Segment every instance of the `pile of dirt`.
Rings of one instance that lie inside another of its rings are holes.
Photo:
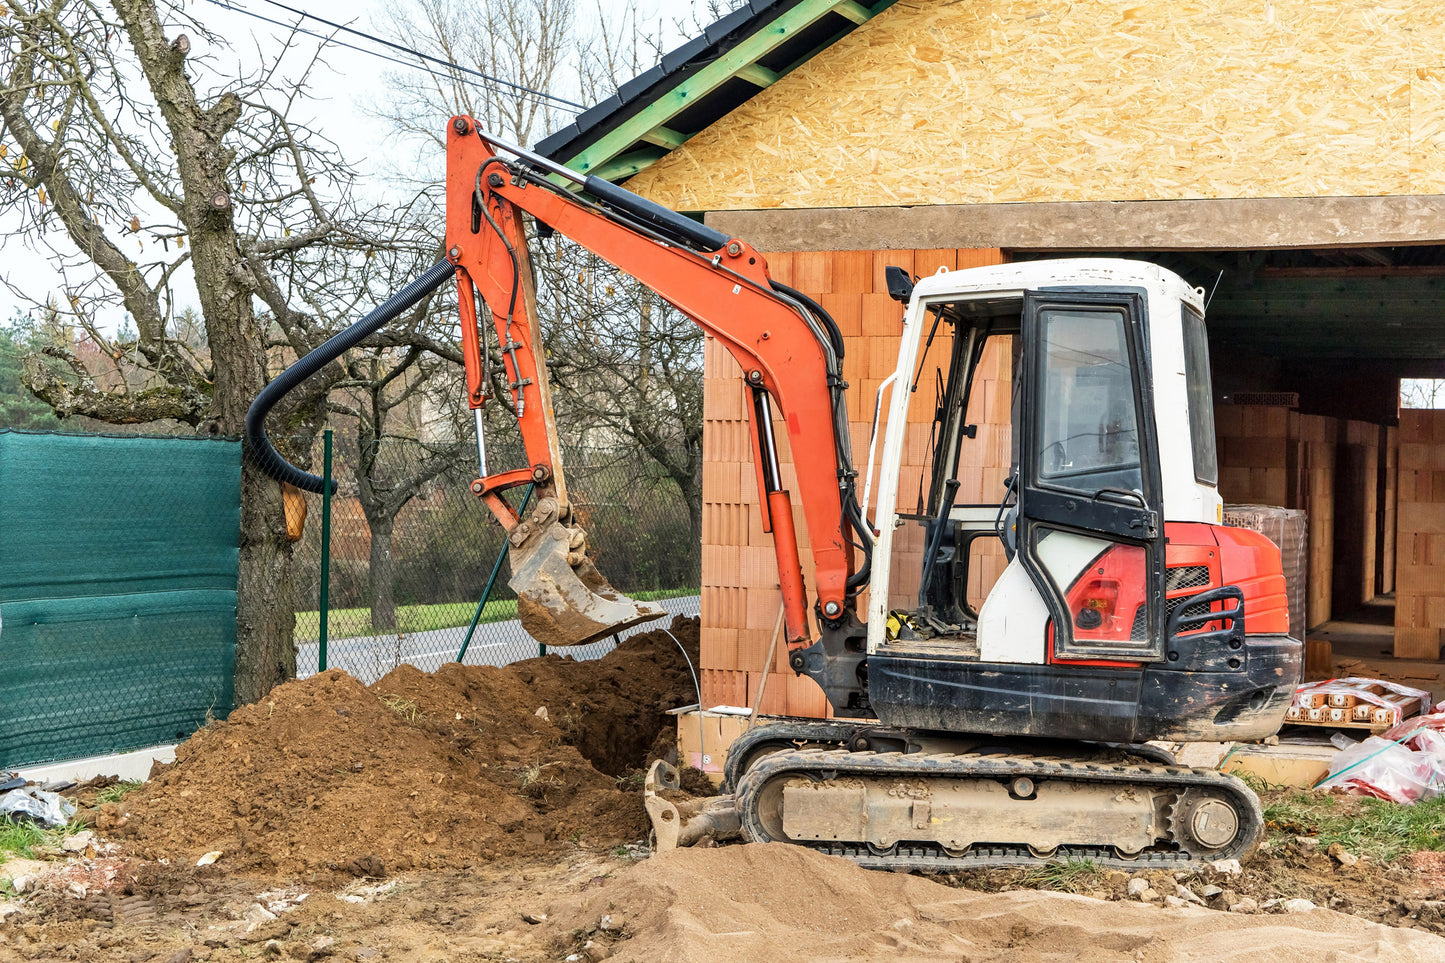
[[[784,844],[757,844],[713,849],[679,850],[642,862],[607,880],[579,901],[574,898],[552,906],[547,923],[556,953],[576,952],[590,940],[612,960],[717,963],[765,959],[814,960],[964,960],[1175,961],[1310,961],[1329,958],[1407,961],[1445,958],[1445,940],[1426,933],[1392,929],[1324,909],[1285,916],[1239,916],[1192,906],[1172,909],[1033,890],[986,894],[952,888],[921,877],[866,871],[847,861]]]
[[[95,827],[143,857],[194,860],[216,850],[227,867],[289,874],[325,872],[380,876],[408,869],[464,866],[481,858],[549,852],[569,842],[606,846],[639,839],[648,828],[639,791],[620,789],[614,775],[639,766],[667,723],[661,709],[694,701],[692,680],[682,654],[665,631],[635,635],[602,660],[580,664],[555,655],[506,668],[447,665],[432,675],[403,665],[368,688],[338,669],[284,685],[178,746],[176,762],[122,801],[100,807]],[[697,622],[679,618],[671,630],[696,656]]]

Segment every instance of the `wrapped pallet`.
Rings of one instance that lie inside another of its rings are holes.
[[[1308,531],[1306,513],[1302,511],[1259,505],[1225,505],[1222,520],[1227,525],[1249,529],[1265,535],[1280,548],[1289,606],[1290,636],[1300,639],[1304,639],[1307,619],[1306,595],[1308,578]]]

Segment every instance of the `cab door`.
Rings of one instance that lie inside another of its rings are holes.
[[[1024,301],[1019,429],[1019,556],[1050,610],[1050,660],[1099,660],[1158,661],[1164,653],[1164,559],[1162,498],[1147,342],[1146,298],[1143,290],[1087,290],[1028,291]]]

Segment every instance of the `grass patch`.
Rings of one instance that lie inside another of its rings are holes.
[[[405,698],[401,696],[388,694],[379,696],[381,702],[390,709],[410,722],[415,722],[420,714],[419,704],[414,700]]]
[[[98,804],[113,803],[118,802],[127,795],[141,788],[144,783],[140,780],[129,780],[120,782],[102,789],[97,793],[96,800]]]
[[[615,777],[615,783],[618,789],[627,792],[640,791],[645,788],[646,774],[643,770],[634,770]]]
[[[1297,790],[1268,792],[1264,800],[1264,814],[1272,838],[1283,840],[1301,836],[1316,836],[1324,847],[1337,842],[1350,853],[1386,862],[1419,850],[1445,850],[1445,796],[1407,806],[1371,798],[1343,797]]]
[[[0,864],[12,857],[35,858],[34,847],[45,843],[48,834],[27,820],[12,821],[8,818],[0,818]]]
[[[534,798],[543,798],[548,791],[557,787],[561,784],[553,778],[543,778],[545,770],[561,764],[556,762],[540,764],[530,764],[518,770],[517,777],[520,789],[524,794]]]
[[[1027,887],[1076,893],[1085,888],[1094,888],[1087,885],[1098,872],[1098,865],[1091,859],[1070,859],[1060,863],[1050,863],[1039,867],[1026,870],[1023,874],[1020,882]]]
[[[475,602],[397,606],[397,632],[404,634],[468,626],[475,611]],[[333,639],[381,634],[372,627],[370,607],[329,609],[328,638]],[[513,620],[517,618],[515,599],[499,599],[488,602],[478,624]],[[299,642],[319,640],[319,611],[296,612],[295,638]],[[697,588],[640,591],[627,594],[632,598],[639,601],[652,601],[700,594]]]

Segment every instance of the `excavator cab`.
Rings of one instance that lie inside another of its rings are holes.
[[[944,273],[920,280],[908,294],[903,338],[882,452],[867,635],[867,708],[890,725],[1123,742],[1260,738],[1278,730],[1300,672],[1300,641],[1289,637],[1283,577],[1266,541],[1252,532],[1222,527],[1202,293],[1156,265],[1120,259],[1035,261]],[[937,387],[929,459],[915,492],[901,489],[910,389],[931,377]],[[1008,400],[993,398],[995,412],[1008,411],[1011,433],[991,426],[982,438],[975,423],[985,380],[990,393],[1009,387]],[[981,605],[969,596],[980,582],[978,567],[1007,561]],[[1000,501],[980,499],[997,482],[980,476],[990,469],[1008,477]]]

